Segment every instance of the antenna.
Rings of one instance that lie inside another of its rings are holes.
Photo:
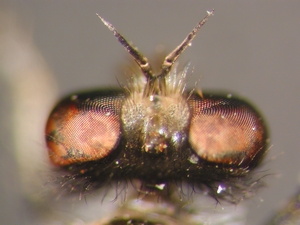
[[[154,75],[152,71],[151,65],[149,63],[148,59],[141,54],[137,49],[137,48],[132,45],[117,31],[115,27],[103,18],[98,14],[96,14],[107,28],[112,31],[114,35],[118,40],[132,56],[141,69],[148,81],[155,80],[159,77],[163,78],[168,75],[173,65],[178,58],[181,54],[190,44],[195,37],[197,33],[200,29],[205,23],[209,17],[213,15],[214,10],[210,11],[207,11],[207,16],[202,19],[187,36],[180,45],[175,48],[164,60],[162,67],[161,73],[158,75]]]
[[[114,35],[119,41],[133,57],[136,62],[137,63],[148,80],[154,77],[151,66],[149,63],[148,59],[141,54],[137,49],[137,48],[130,44],[116,29],[113,25],[108,22],[98,14],[96,14],[101,20],[106,27],[113,32]]]
[[[162,65],[162,70],[160,76],[165,77],[170,71],[173,65],[178,58],[181,54],[190,44],[195,37],[197,33],[200,29],[205,23],[208,19],[209,17],[213,15],[214,9],[211,11],[207,11],[207,16],[198,23],[194,28],[187,36],[179,46],[178,46],[167,56],[166,57]]]

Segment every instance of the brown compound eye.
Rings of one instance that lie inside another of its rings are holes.
[[[262,154],[265,152],[266,142],[266,130],[261,117],[252,107],[245,102],[237,99],[220,97],[204,96],[204,98],[200,98],[196,93],[189,100],[190,107],[192,108],[192,115],[189,133],[189,142],[196,153],[202,158],[210,162],[215,163],[226,164],[234,166],[246,167],[257,164],[256,159],[260,159]]]
[[[120,139],[120,119],[119,111],[120,99],[112,96],[108,97],[105,96],[92,99],[82,95],[83,99],[78,96],[73,96],[64,100],[58,104],[49,117],[46,127],[46,140],[50,159],[53,164],[59,166],[64,166],[76,163],[98,160],[108,155],[111,151],[115,149]]]

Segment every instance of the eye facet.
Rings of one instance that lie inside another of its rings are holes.
[[[193,94],[189,101],[192,112],[189,134],[189,142],[196,153],[202,158],[210,162],[246,167],[253,163],[254,159],[258,156],[263,154],[266,146],[266,131],[261,117],[252,107],[245,102],[237,99],[214,96],[203,96],[203,98],[196,94]]]
[[[120,139],[121,128],[120,121],[120,105],[123,99],[112,96],[99,96],[93,99],[87,96],[74,95],[69,98],[64,100],[58,104],[49,117],[46,127],[46,138],[49,151],[49,157],[53,164],[61,166],[65,166],[71,164],[97,160],[105,157],[113,151],[117,145]]]

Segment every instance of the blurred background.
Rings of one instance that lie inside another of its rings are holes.
[[[300,89],[300,61],[300,31],[299,27],[300,15],[300,1],[294,1],[175,1],[136,1],[96,1],[68,0],[64,1],[0,0],[0,7],[0,162],[0,224],[44,224],[38,219],[48,216],[48,201],[42,201],[44,184],[53,178],[49,167],[44,139],[44,128],[47,117],[56,101],[66,94],[80,90],[102,87],[116,87],[124,74],[120,70],[130,61],[127,53],[97,17],[98,13],[114,25],[126,38],[134,43],[151,61],[155,61],[157,50],[164,46],[167,52],[175,48],[191,30],[206,14],[206,10],[215,9],[215,13],[200,31],[190,47],[179,60],[183,66],[189,61],[195,71],[188,78],[190,88],[200,79],[198,86],[202,89],[229,91],[251,100],[264,116],[268,124],[271,137],[271,147],[262,169],[271,175],[264,179],[268,185],[245,203],[246,211],[245,224],[263,224],[298,190],[300,177],[299,161],[300,155],[299,147],[300,107],[299,101]],[[102,205],[83,201],[78,218],[84,215],[96,213]],[[63,224],[60,219],[47,219],[54,224]],[[59,203],[55,214],[60,214]]]

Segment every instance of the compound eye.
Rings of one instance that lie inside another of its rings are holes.
[[[262,120],[258,113],[249,105],[245,102],[237,99],[217,97],[205,97],[202,99],[194,94],[192,98],[188,101],[192,110],[192,115],[189,133],[189,142],[196,153],[202,158],[212,163],[225,164],[242,167],[247,167],[256,164],[266,150],[266,131]]]
[[[50,159],[53,164],[59,166],[64,166],[76,163],[98,160],[103,158],[112,152],[116,147],[119,141],[121,135],[120,128],[120,117],[114,101],[111,97],[100,97],[100,98],[92,100],[67,99],[58,104],[49,117],[46,127],[46,140]]]

